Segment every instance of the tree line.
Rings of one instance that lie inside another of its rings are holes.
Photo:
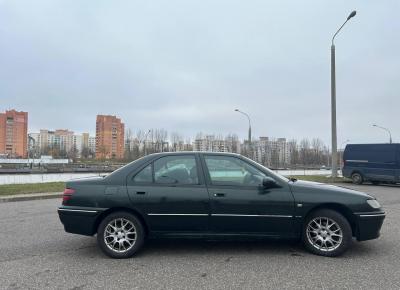
[[[217,151],[222,140],[224,143],[223,150],[227,152],[239,153],[245,156],[255,160],[267,166],[275,168],[295,168],[312,167],[316,168],[330,165],[330,153],[329,149],[320,138],[316,138],[310,139],[305,137],[299,141],[295,139],[285,141],[283,147],[272,147],[266,144],[267,148],[260,148],[263,146],[259,140],[255,140],[249,145],[247,141],[241,142],[236,134],[220,135],[211,134],[215,142],[219,142],[214,147]],[[146,131],[140,130],[133,133],[131,129],[127,129],[125,136],[125,148],[124,161],[131,161],[146,155],[159,152],[194,151],[193,141],[206,139],[208,135],[201,132],[197,133],[194,140],[184,136],[177,132],[168,133],[165,129],[154,129]],[[272,138],[270,142],[276,142]],[[260,152],[265,155],[260,156]]]

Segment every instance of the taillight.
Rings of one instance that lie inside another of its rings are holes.
[[[72,196],[75,192],[75,190],[70,188],[65,188],[64,193],[63,191],[63,195],[62,204],[64,204],[69,200],[70,200]]]

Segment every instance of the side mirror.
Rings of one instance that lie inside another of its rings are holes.
[[[264,177],[263,180],[262,185],[266,188],[273,188],[278,187],[278,185],[275,180],[270,177]]]

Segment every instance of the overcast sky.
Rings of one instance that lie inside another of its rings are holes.
[[[79,132],[95,132],[96,114],[110,114],[120,116],[128,128],[136,129],[162,128],[192,137],[198,132],[224,134],[235,132],[243,139],[248,132],[245,117],[233,111],[236,107],[252,115],[253,135],[291,138],[318,137],[330,143],[330,41],[333,34],[352,10],[357,9],[357,16],[348,23],[336,39],[338,144],[349,138],[352,142],[383,142],[389,139],[384,131],[371,127],[372,122],[391,128],[394,141],[400,141],[400,1],[350,0],[323,1],[319,0],[268,1],[168,0],[117,1],[0,0],[0,111],[12,108],[29,112],[29,131],[33,132],[43,128],[66,128]]]

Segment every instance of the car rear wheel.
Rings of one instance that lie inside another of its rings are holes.
[[[306,248],[311,252],[318,255],[333,257],[343,254],[349,247],[352,241],[352,232],[350,224],[344,216],[335,211],[327,209],[323,209],[314,212],[307,218],[303,228],[303,242]]]
[[[97,233],[97,241],[102,251],[111,258],[128,258],[133,256],[142,246],[144,242],[145,231],[140,221],[135,215],[125,212],[115,212],[105,217],[99,225]]]
[[[356,184],[362,184],[363,182],[363,177],[360,173],[356,172],[352,174],[351,177],[353,183]]]

